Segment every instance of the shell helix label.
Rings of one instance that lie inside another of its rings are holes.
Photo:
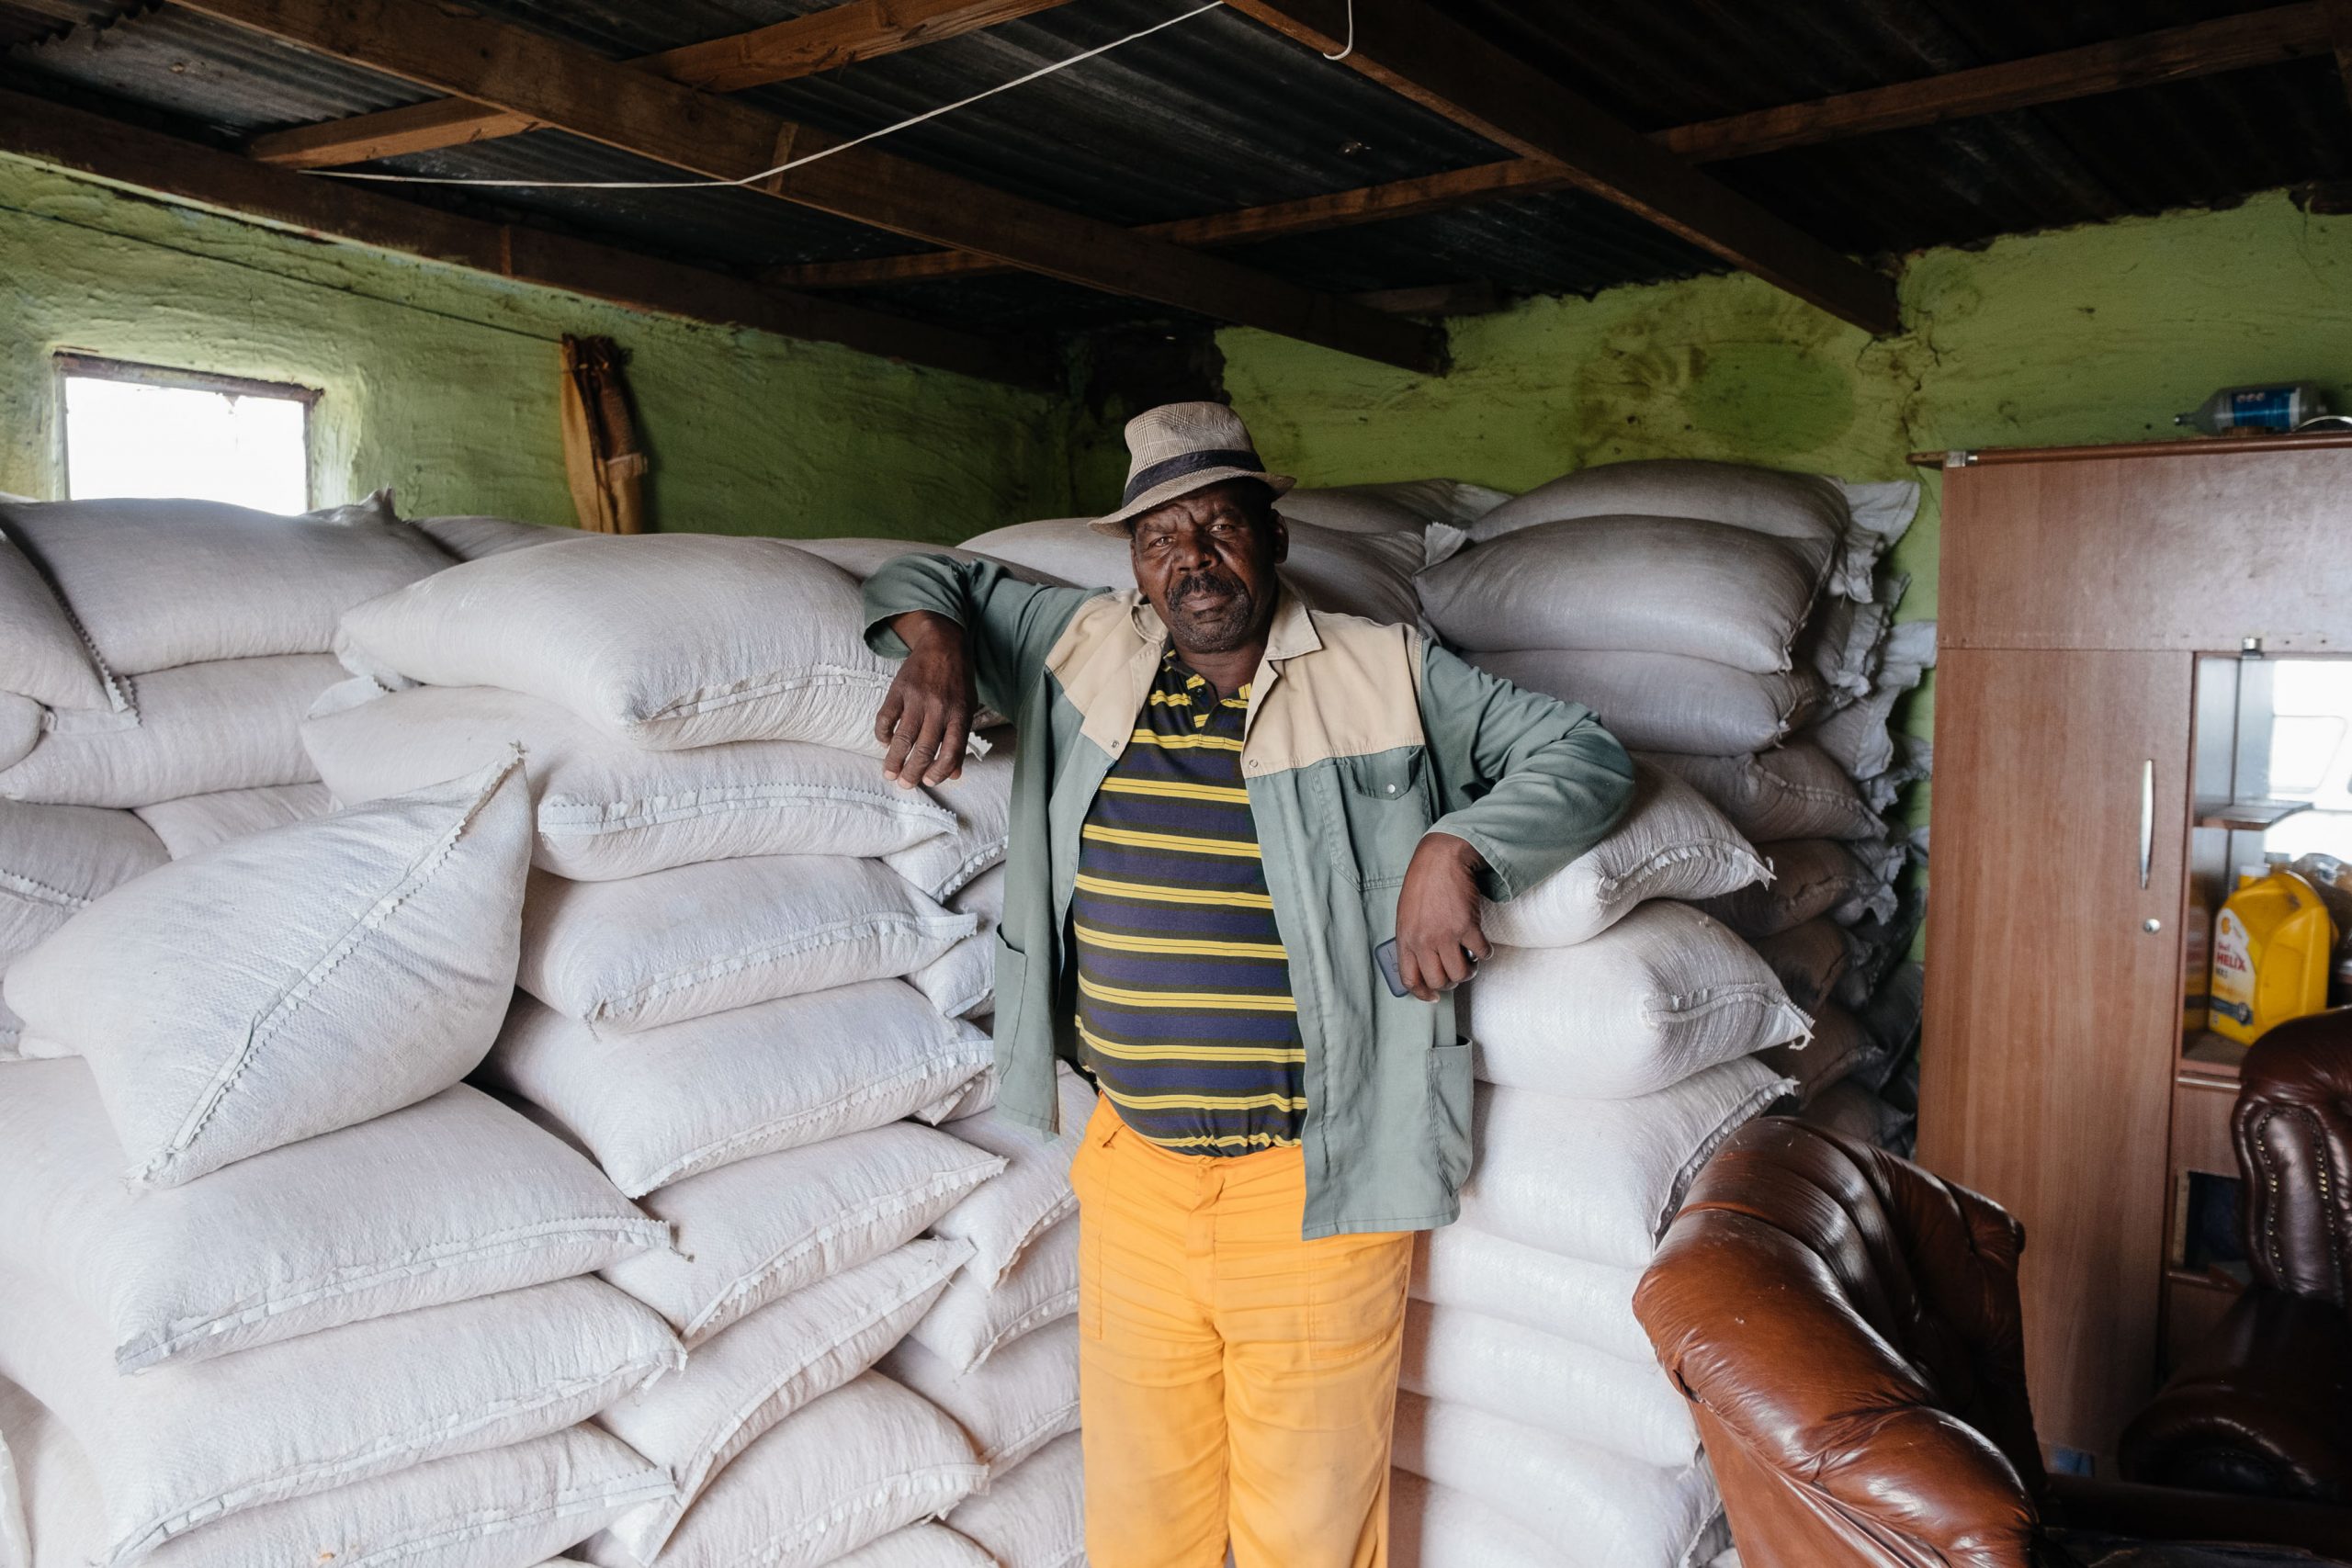
[[[2212,943],[2211,977],[2208,1004],[2210,1010],[2245,1026],[2252,1024],[2256,975],[2251,955],[2250,937],[2245,923],[2235,911],[2224,906],[2216,921]]]

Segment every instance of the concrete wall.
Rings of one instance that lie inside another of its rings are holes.
[[[1059,400],[936,371],[903,367],[845,349],[632,313],[581,298],[149,202],[3,158],[0,164],[0,492],[62,494],[51,355],[57,348],[322,388],[312,427],[315,500],[332,504],[390,483],[404,513],[490,512],[555,525],[575,520],[560,466],[558,340],[563,333],[611,335],[631,355],[627,373],[652,468],[649,491],[654,524],[671,528],[807,536],[854,533],[952,540],[1009,522],[1069,511]]]

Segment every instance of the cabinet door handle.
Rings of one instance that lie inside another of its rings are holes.
[[[2154,821],[2154,760],[2143,761],[2140,795],[2139,886],[2143,891],[2149,887],[2151,879]]]

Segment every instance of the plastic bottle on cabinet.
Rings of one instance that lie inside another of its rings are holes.
[[[2196,410],[2175,416],[2175,425],[2192,427],[2209,435],[2248,433],[2282,433],[2293,431],[2307,421],[2330,412],[2318,386],[2309,383],[2237,387],[2215,392]]]
[[[2225,902],[2214,924],[2209,1027],[2228,1038],[2248,1045],[2277,1023],[2325,1010],[2335,952],[2335,931],[2316,888],[2293,872],[2279,867],[2242,885]]]

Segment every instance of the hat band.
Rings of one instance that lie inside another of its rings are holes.
[[[1262,461],[1255,452],[1245,448],[1191,452],[1150,465],[1133,473],[1125,487],[1122,505],[1131,504],[1145,492],[1170,480],[1211,468],[1238,468],[1255,472],[1263,470]]]

